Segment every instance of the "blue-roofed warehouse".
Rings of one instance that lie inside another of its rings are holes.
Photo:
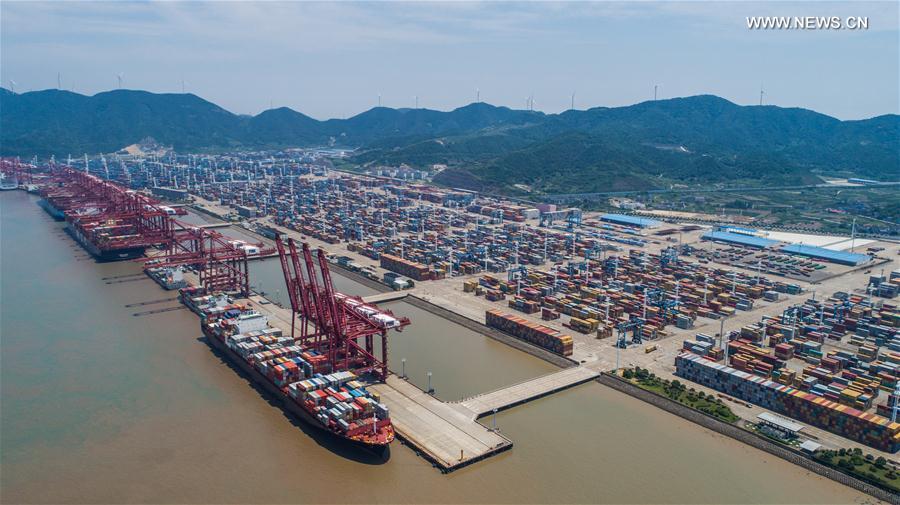
[[[722,231],[712,231],[703,235],[701,238],[707,240],[745,246],[757,248],[765,248],[772,247],[780,242],[777,241],[764,238],[745,234]]]
[[[800,244],[792,244],[781,248],[781,252],[798,255],[845,265],[856,266],[863,264],[871,260],[871,257],[865,254],[861,254],[842,251],[836,251],[820,247]]]
[[[620,225],[644,228],[655,228],[660,226],[661,222],[656,220],[634,216],[618,214],[604,214],[599,218],[603,221]]]

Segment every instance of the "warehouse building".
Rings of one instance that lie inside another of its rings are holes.
[[[614,224],[642,228],[655,228],[660,226],[661,222],[656,220],[634,216],[619,214],[605,214],[600,217],[601,221],[609,222]]]
[[[779,242],[761,237],[740,233],[736,233],[725,231],[712,231],[705,234],[701,238],[704,240],[744,246],[762,249],[772,247],[778,244]]]
[[[781,248],[781,252],[792,254],[849,266],[856,266],[861,265],[871,260],[871,257],[865,254],[861,254],[842,251],[836,251],[820,247],[798,244],[792,244]]]
[[[789,440],[797,438],[804,426],[789,419],[766,412],[757,415],[757,426],[762,432],[770,436],[784,440]]]

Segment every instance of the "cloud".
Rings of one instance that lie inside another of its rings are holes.
[[[898,11],[897,2],[597,2],[401,2],[389,1],[343,2],[210,1],[40,2],[0,1],[0,52],[5,80],[15,79],[23,89],[55,86],[57,70],[63,72],[63,85],[92,93],[114,86],[116,72],[126,73],[126,86],[169,92],[180,90],[181,77],[191,84],[186,88],[237,112],[257,112],[271,101],[322,117],[355,113],[383,92],[386,104],[407,105],[415,94],[431,107],[455,108],[477,87],[493,101],[521,108],[524,96],[535,93],[543,107],[566,107],[573,88],[584,106],[629,103],[652,94],[652,83],[663,82],[668,94],[717,92],[731,98],[749,93],[734,83],[764,80],[774,88],[804,90],[821,81],[810,76],[837,58],[853,68],[822,82],[821,102],[848,86],[889,112],[897,108],[896,96],[882,96],[881,87],[897,86],[896,39]],[[763,33],[746,30],[746,15],[869,15],[871,28],[865,33]],[[863,69],[857,54],[866,54],[872,63]],[[816,107],[816,102],[790,103]],[[855,117],[869,112],[849,111]]]

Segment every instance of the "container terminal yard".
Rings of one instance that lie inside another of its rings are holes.
[[[434,187],[425,182],[333,171],[319,152],[288,153],[240,153],[218,156],[123,157],[25,163],[4,159],[2,169],[24,189],[41,194],[46,211],[68,223],[67,231],[99,261],[138,259],[162,287],[188,293],[181,298],[210,321],[260,314],[269,326],[304,343],[308,332],[321,336],[316,346],[343,344],[344,351],[326,353],[332,370],[356,368],[359,388],[333,388],[329,395],[347,395],[365,388],[403,441],[446,472],[511,448],[515,442],[489,426],[492,413],[595,379],[626,381],[623,371],[639,367],[718,399],[739,417],[738,425],[756,434],[781,425],[778,440],[799,453],[853,448],[893,462],[900,445],[897,380],[900,375],[900,315],[895,304],[900,278],[897,242],[877,237],[830,237],[774,232],[724,223],[702,225],[504,200],[471,192]],[[375,305],[398,295],[563,367],[557,372],[457,401],[443,401],[406,381],[395,363],[388,369],[389,346],[386,331],[363,334],[353,353],[342,325],[353,300],[371,314],[382,313]],[[290,307],[284,307],[249,276],[248,261],[280,256]],[[377,287],[386,294],[362,299],[329,290],[328,265]],[[325,425],[348,428],[359,418],[348,407],[326,414]],[[305,278],[324,282],[321,288],[303,287],[302,262],[319,257],[319,273]],[[293,384],[316,377],[308,356],[289,371]],[[210,226],[189,224],[193,215],[223,220]],[[262,368],[286,366],[261,357],[256,363]],[[192,302],[198,289],[211,305]],[[297,248],[319,252],[305,257]],[[348,367],[353,355],[361,366]],[[326,294],[321,301],[303,300]]]

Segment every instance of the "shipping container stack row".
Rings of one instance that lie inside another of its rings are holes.
[[[439,274],[426,265],[407,260],[403,258],[383,253],[380,257],[380,263],[381,267],[394,272],[418,281],[431,280],[437,278]]]
[[[420,233],[424,231],[445,232],[448,225],[464,227],[477,222],[475,216],[432,205],[436,196],[426,198],[427,204],[404,195],[411,194],[418,197],[423,191],[407,191],[397,186],[387,186],[370,177],[342,175],[328,180],[314,180],[292,177],[289,183],[276,179],[264,183],[257,181],[251,185],[237,185],[218,190],[219,201],[237,208],[252,206],[260,210],[260,215],[274,215],[276,223],[330,243],[392,237],[400,233]],[[452,201],[456,194],[436,190],[428,194],[439,195],[442,200]]]
[[[466,275],[484,272],[503,272],[517,265],[542,265],[547,260],[556,261],[571,253],[570,248],[571,241],[566,242],[566,236],[549,230],[532,228],[508,223],[502,227],[491,229],[487,228],[455,229],[441,233],[427,232],[401,237],[369,239],[364,242],[348,244],[348,249],[378,260],[381,254],[400,256],[407,260],[430,266],[447,274]],[[578,242],[574,250],[580,251],[592,245]]]
[[[611,229],[600,234],[582,233],[581,237],[552,229],[524,226],[522,222],[540,216],[537,209],[495,200],[474,200],[473,194],[440,190],[424,185],[403,185],[368,176],[342,175],[325,180],[296,177],[298,170],[277,169],[274,175],[269,168],[264,171],[265,179],[252,179],[231,184],[201,186],[197,193],[238,209],[255,209],[258,216],[273,216],[275,223],[330,244],[346,242],[354,245],[348,248],[375,260],[385,253],[426,265],[446,274],[475,274],[483,271],[502,272],[517,264],[536,265],[594,254],[603,249],[614,249],[609,242],[643,245],[643,240],[619,236],[631,231],[603,224]],[[503,225],[499,227],[480,226],[492,222]]]
[[[498,310],[488,310],[485,315],[486,325],[550,351],[563,356],[571,356],[574,343],[571,336],[563,334],[553,329]]]
[[[900,360],[900,353],[886,352],[880,361],[876,355],[865,357],[843,350],[824,351],[822,342],[808,339],[810,332],[802,337],[803,327],[796,337],[786,339],[781,324],[770,322],[764,326],[749,325],[741,328],[736,339],[730,342],[728,352],[729,364],[736,369],[785,384],[861,410],[870,410],[880,391],[894,391],[900,371],[897,365]],[[787,363],[794,358],[800,358],[807,363],[798,376],[797,371],[786,367]],[[686,343],[684,349],[702,356],[706,355]]]
[[[721,360],[724,354],[724,350],[716,344],[715,338],[702,333],[696,335],[694,340],[684,340],[682,349],[708,358],[717,361]]]
[[[701,356],[688,352],[683,352],[676,357],[676,374],[680,377],[811,425],[830,431],[839,435],[885,452],[893,453],[900,449],[900,423],[893,423],[882,415],[867,413],[857,409],[796,388],[711,361]]]
[[[241,192],[234,190],[235,186],[264,183],[268,178],[292,175],[323,174],[323,161],[320,155],[308,152],[301,153],[284,151],[276,153],[252,152],[229,153],[199,157],[194,155],[171,152],[155,158],[153,164],[139,158],[119,157],[115,159],[89,159],[90,172],[95,175],[107,177],[132,188],[153,187],[167,189],[179,188],[183,190],[189,187],[193,193],[201,193],[214,199],[234,197],[236,201],[240,201]],[[245,197],[254,194],[246,191]]]
[[[895,306],[880,302],[874,303],[867,298],[839,292],[827,300],[808,300],[791,308],[780,318],[763,315],[760,323],[743,327],[740,331],[741,337],[757,344],[775,348],[777,352],[787,353],[787,344],[793,348],[792,355],[818,366],[823,358],[823,345],[840,342],[857,346],[855,358],[868,363],[877,362],[880,351],[900,352],[900,314]]]
[[[729,363],[733,368],[803,390],[863,411],[870,409],[881,391],[891,392],[895,389],[900,372],[900,353],[887,352],[882,360],[862,359],[856,354],[841,350],[832,350],[823,354],[822,343],[809,340],[801,336],[785,341],[781,339],[782,335],[775,324],[766,325],[768,336],[768,347],[763,347],[765,340],[761,326],[744,326],[729,345]],[[685,341],[683,350],[718,361],[722,358],[720,353],[709,353],[708,348],[715,342],[709,337],[700,333],[697,337],[697,342]],[[801,358],[809,364],[798,374],[794,369],[787,368],[786,364],[795,357]]]
[[[509,307],[530,314],[545,308],[550,310],[543,319],[554,319],[563,314],[572,317],[565,326],[580,333],[600,332],[599,337],[605,336],[621,323],[637,317],[644,319],[643,337],[665,336],[666,327],[671,324],[683,329],[692,327],[696,317],[718,318],[732,315],[736,309],[750,310],[758,299],[777,299],[780,293],[799,293],[798,285],[771,281],[718,269],[707,269],[688,262],[670,263],[662,267],[659,257],[632,250],[629,256],[586,261],[581,265],[557,266],[551,273],[531,269],[524,277],[507,281],[490,275],[483,275],[478,280],[479,291],[471,279],[464,283],[463,290],[477,295],[483,292],[487,300],[496,301],[512,295]]]
[[[897,297],[900,292],[900,268],[891,272],[888,277],[883,275],[871,276],[867,287],[867,291],[878,297],[890,299]]]
[[[813,338],[826,338],[837,340],[850,333],[850,344],[860,346],[860,351],[871,356],[874,349],[885,348],[895,351],[900,351],[900,311],[897,306],[884,301],[838,292],[826,300],[807,300],[799,309],[805,323],[800,334],[814,333]]]
[[[283,335],[280,329],[268,327],[256,329],[240,333],[230,321],[228,315],[210,324],[211,332],[258,371],[328,428],[351,437],[390,424],[388,408],[380,402],[376,394],[368,391],[352,371],[332,371],[325,356],[313,350],[303,350],[291,337]]]
[[[523,223],[526,219],[533,219],[539,217],[539,213],[538,209],[507,203],[496,201],[478,201],[466,207],[466,210],[471,213],[498,219],[497,225],[501,216],[503,220]]]

